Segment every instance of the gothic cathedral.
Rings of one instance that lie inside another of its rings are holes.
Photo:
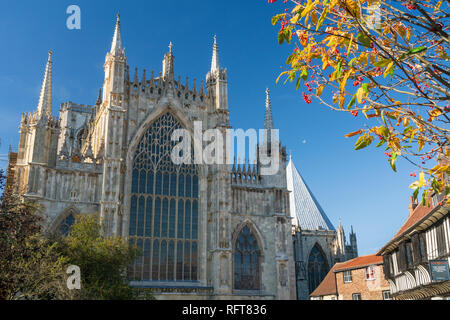
[[[141,248],[143,253],[127,271],[132,286],[149,288],[158,299],[308,299],[309,293],[318,285],[334,262],[352,258],[357,255],[356,236],[351,235],[352,246],[346,246],[342,229],[337,233],[291,161],[287,164],[286,148],[276,144],[279,169],[274,175],[262,175],[259,159],[255,165],[245,164],[175,164],[171,159],[171,151],[176,143],[170,138],[176,129],[185,129],[193,134],[194,122],[199,121],[204,129],[215,129],[223,134],[230,128],[227,83],[227,70],[219,66],[218,43],[214,40],[211,68],[203,82],[175,79],[172,43],[162,62],[162,73],[147,75],[145,69],[139,81],[137,67],[132,80],[122,44],[120,19],[118,15],[110,52],[106,54],[104,83],[94,106],[66,102],[61,105],[58,118],[52,115],[52,53],[49,54],[37,109],[34,113],[22,115],[18,153],[10,153],[8,180],[26,199],[38,202],[45,217],[45,229],[49,232],[67,233],[77,214],[100,214],[106,235],[121,235]],[[265,129],[274,129],[268,89],[266,100]],[[257,148],[270,153],[262,144]]]

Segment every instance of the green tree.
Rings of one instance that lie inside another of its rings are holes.
[[[76,222],[70,229],[70,233],[66,236],[60,238],[60,246],[62,255],[68,258],[69,264],[80,266],[81,276],[81,290],[77,291],[77,299],[121,300],[140,299],[148,299],[152,296],[140,290],[131,288],[126,274],[127,267],[134,261],[139,254],[138,248],[132,246],[126,241],[120,237],[103,237],[102,226],[98,215],[77,215]]]
[[[67,260],[59,254],[56,244],[40,235],[41,227],[40,228],[41,219],[37,212],[37,206],[29,202],[21,200],[19,196],[10,190],[5,188],[5,176],[3,170],[0,170],[0,189],[3,193],[0,198],[0,299],[54,299],[59,298],[66,299],[70,297],[70,292],[66,290],[65,281],[66,277],[64,271]]]

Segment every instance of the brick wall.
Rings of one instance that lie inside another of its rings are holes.
[[[362,300],[383,300],[382,292],[390,289],[388,282],[385,279],[382,267],[382,265],[375,265],[375,280],[366,280],[365,276],[365,272],[366,268],[355,269],[351,270],[352,274],[352,283],[344,283],[343,278],[344,272],[341,271],[336,273],[336,280],[337,288],[339,296],[339,300],[352,300],[352,295],[355,293],[360,293]]]

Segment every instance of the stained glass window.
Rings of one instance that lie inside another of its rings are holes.
[[[156,281],[196,281],[198,277],[198,221],[199,217],[198,206],[198,168],[194,165],[175,165],[171,160],[171,151],[178,142],[170,140],[174,130],[183,128],[171,113],[166,113],[156,120],[144,134],[137,147],[134,158],[132,172],[129,234],[131,243],[139,244],[143,252],[143,257],[139,258],[129,269],[130,278],[137,281],[141,280]]]
[[[235,243],[234,250],[234,288],[237,290],[260,290],[260,251],[256,239],[247,225],[242,230]]]
[[[311,251],[308,261],[308,272],[309,292],[311,293],[315,290],[325,277],[329,270],[327,261],[325,256],[322,250],[318,244],[316,244]]]

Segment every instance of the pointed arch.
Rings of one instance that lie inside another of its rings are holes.
[[[256,239],[258,243],[258,245],[261,250],[261,255],[263,256],[264,251],[267,247],[266,248],[266,243],[262,233],[253,221],[249,218],[247,218],[238,225],[235,229],[232,235],[232,243],[234,244],[237,238],[245,226],[247,226],[253,233],[256,237]]]
[[[65,235],[69,232],[69,228],[75,223],[75,216],[79,214],[80,214],[80,212],[77,208],[73,206],[69,206],[60,212],[54,220],[49,229],[47,230],[51,233],[59,233],[63,235]]]
[[[261,276],[262,270],[261,266],[263,257],[263,251],[261,245],[261,238],[257,235],[253,224],[246,220],[236,231],[233,237],[233,288],[236,290],[249,290],[253,291],[257,290],[261,290]]]
[[[124,231],[131,241],[135,241],[147,255],[144,259],[147,263],[140,263],[140,257],[130,269],[131,279],[138,281],[162,281],[166,282],[185,281],[198,281],[198,248],[200,244],[198,228],[199,222],[199,190],[198,186],[199,176],[199,167],[195,164],[176,164],[172,161],[171,152],[177,142],[171,139],[173,131],[186,128],[175,111],[171,107],[167,106],[151,113],[137,131],[129,148],[127,157],[126,202],[125,207],[129,223],[124,225]]]
[[[327,258],[325,253],[319,243],[316,242],[312,248],[308,257],[308,279],[309,293],[313,292],[323,280],[329,271],[329,266]]]

